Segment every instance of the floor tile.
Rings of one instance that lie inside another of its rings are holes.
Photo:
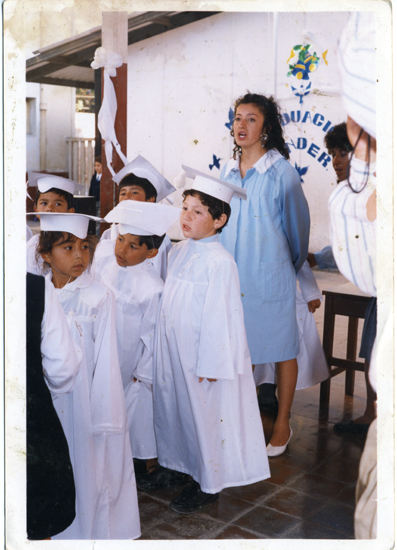
[[[291,539],[312,539],[335,540],[354,538],[345,535],[345,534],[317,524],[312,523],[309,521],[302,521],[288,533],[286,538]]]
[[[356,486],[356,482],[351,485],[342,489],[342,491],[336,495],[335,500],[333,501],[341,502],[346,505],[353,507],[355,507],[356,497],[355,499]]]
[[[337,480],[333,480],[314,474],[308,473],[304,474],[290,485],[289,488],[299,491],[314,497],[323,498],[326,496],[329,498],[335,498],[338,493],[347,485]]]
[[[155,537],[151,531],[149,534],[144,533],[144,537],[152,539],[156,538],[163,539],[181,539],[179,538],[190,539],[212,538],[210,534],[213,531],[218,531],[223,527],[223,523],[212,519],[207,516],[198,514],[184,515],[175,514],[175,518],[171,523],[165,522],[161,522],[155,525],[153,530],[156,534]]]
[[[169,508],[167,504],[155,499],[148,495],[144,494],[139,496],[138,501],[139,509],[140,513],[141,527],[142,531],[146,530],[151,528],[162,519],[170,517],[172,512]]]
[[[217,501],[205,507],[196,514],[209,516],[214,519],[222,521],[226,523],[233,521],[234,519],[252,509],[252,504],[221,491],[218,501]]]
[[[354,508],[343,505],[345,504],[332,502],[327,504],[320,510],[311,515],[310,520],[311,522],[320,524],[329,528],[344,532],[348,534],[354,530]]]
[[[278,490],[277,486],[266,481],[261,481],[261,482],[245,486],[227,488],[223,490],[223,493],[227,494],[239,499],[252,503],[258,502],[258,501],[263,499],[263,497],[272,494]]]
[[[277,485],[281,485],[287,482],[291,482],[298,476],[302,474],[302,470],[289,465],[283,464],[278,463],[278,457],[269,457],[269,462],[271,477],[266,481]]]
[[[278,492],[273,496],[268,497],[262,504],[267,507],[291,515],[300,519],[304,519],[324,506],[324,499],[315,498],[293,490],[289,488],[285,488]]]
[[[357,480],[358,476],[358,464],[353,463],[340,460],[338,456],[335,457],[315,468],[312,471],[313,474],[317,474],[331,479],[335,479],[342,482],[351,484]]]
[[[257,506],[254,509],[238,519],[234,523],[238,526],[265,536],[269,538],[277,538],[290,529],[295,525],[299,523],[300,520],[290,515],[284,514],[266,507],[264,506]]]
[[[260,539],[265,537],[250,532],[235,525],[231,525],[224,528],[218,535],[214,537],[215,540],[224,539]]]

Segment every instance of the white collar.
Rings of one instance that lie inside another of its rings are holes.
[[[78,289],[86,288],[91,284],[92,278],[88,268],[78,277],[73,281],[71,283],[67,283],[65,286],[60,289],[54,287],[56,291],[60,292],[61,291],[68,291],[73,292]],[[52,276],[52,272],[51,270],[45,275],[51,282]]]
[[[253,167],[258,173],[263,174],[276,162],[281,158],[285,158],[281,154],[277,149],[272,149],[266,152],[253,166]],[[229,173],[233,170],[239,170],[239,159],[231,158],[226,165],[224,177],[227,177]]]

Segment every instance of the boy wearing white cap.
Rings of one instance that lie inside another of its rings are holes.
[[[118,352],[126,402],[131,445],[138,479],[140,471],[146,472],[146,460],[156,458],[157,454],[153,422],[153,404],[152,393],[154,337],[159,303],[164,284],[150,260],[156,257],[166,232],[179,219],[180,209],[162,204],[123,200],[104,218],[109,222],[117,223],[119,233],[116,241],[110,240],[101,241],[97,248],[93,267],[94,277],[113,291],[116,297],[116,319]]]
[[[49,174],[44,174],[37,172],[28,172],[28,182],[31,187],[37,187],[37,191],[34,204],[34,211],[38,213],[45,212],[65,212],[74,213],[73,200],[73,196],[76,188],[79,184],[69,179]],[[41,257],[36,255],[39,236],[38,234],[31,237],[27,242],[27,272],[39,275],[44,275],[43,269],[44,265]]]
[[[141,202],[157,203],[175,191],[175,187],[163,177],[153,165],[143,157],[139,155],[119,172],[115,175],[114,180],[119,186],[119,202],[126,200],[131,200]],[[169,236],[165,235],[164,239],[158,251],[158,254],[151,260],[157,272],[162,279],[165,280],[167,269],[167,256],[172,246]],[[113,225],[110,229],[106,230],[103,234],[101,240],[109,239],[116,240],[118,233],[117,225]]]
[[[218,236],[230,216],[230,200],[234,193],[244,199],[246,191],[183,166],[188,176],[195,179],[192,189],[185,191],[180,222],[186,240],[176,244],[170,252],[167,277],[160,306],[156,339],[154,381],[154,415],[159,465],[193,476],[193,480],[169,506],[178,513],[192,513],[217,500],[219,492],[225,487],[247,485],[268,478],[270,474],[263,431],[252,373],[251,361],[246,338],[237,269],[234,259],[219,242]],[[146,490],[159,488],[155,474],[148,473],[145,480]]]
[[[49,270],[45,278],[54,285],[56,298],[62,304],[80,365],[72,393],[57,396],[54,405],[62,425],[68,443],[76,487],[76,518],[68,528],[54,538],[65,539],[132,539],[140,537],[140,525],[133,463],[131,454],[124,396],[118,358],[115,319],[115,297],[109,289],[92,279],[87,269],[91,262],[94,250],[95,237],[87,235],[89,219],[100,222],[100,218],[80,214],[43,212],[40,216],[40,233],[38,251]]]

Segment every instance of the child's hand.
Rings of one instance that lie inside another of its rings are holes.
[[[206,379],[210,382],[215,382],[218,380],[216,379],[212,379],[208,378]],[[199,379],[199,383],[201,383],[204,379],[204,377],[200,377]]]
[[[314,313],[316,309],[320,307],[321,305],[321,300],[319,299],[315,299],[317,300],[313,300],[309,302],[308,303],[308,308],[311,313]]]

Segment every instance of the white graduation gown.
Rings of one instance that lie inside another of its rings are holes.
[[[33,235],[32,231],[28,225],[26,225],[26,242],[28,242],[33,236]]]
[[[155,349],[154,394],[155,427],[159,463],[166,467],[190,474],[200,485],[203,492],[216,493],[226,487],[245,485],[267,479],[270,475],[265,443],[245,331],[237,268],[234,259],[219,242],[219,237],[215,236],[197,241],[189,239],[174,246],[169,255],[169,268],[160,307]],[[206,379],[199,383],[199,377],[216,378],[216,382],[210,382]]]
[[[71,526],[54,538],[61,539],[134,539],[140,537],[140,525],[134,471],[127,426],[125,404],[118,359],[115,326],[115,300],[111,291],[93,280],[86,271],[81,276],[61,289],[55,289],[56,296],[63,307],[78,357],[81,363],[72,393],[54,398],[54,405],[62,424],[67,439],[76,484],[76,517]],[[45,277],[51,280],[51,272]]]
[[[41,343],[40,348],[42,356],[42,364],[44,377],[48,388],[53,395],[67,394],[72,391],[80,366],[74,347],[69,328],[61,305],[56,297],[54,287],[49,278],[45,278],[45,304],[41,327]]]
[[[152,263],[156,270],[156,271],[164,282],[166,277],[167,271],[167,260],[168,254],[172,247],[172,244],[170,239],[166,234],[155,258],[148,260]],[[101,241],[111,240],[115,241],[119,233],[117,224],[112,224],[110,228],[103,232],[101,237]]]
[[[300,351],[297,357],[298,369],[298,374],[296,390],[304,389],[315,385],[325,380],[329,377],[329,371],[314,318],[313,314],[308,310],[308,302],[317,299],[321,299],[321,293],[316,282],[315,278],[307,261],[305,261],[297,276],[301,292],[296,288],[296,311],[300,342]],[[277,384],[276,368],[275,363],[255,364],[254,377],[256,385],[267,383]]]
[[[39,241],[39,234],[35,234],[26,244],[27,256],[27,272],[38,275],[45,275],[49,270],[43,260],[40,255],[36,260],[36,252]]]
[[[96,250],[93,267],[93,277],[112,290],[116,297],[116,319],[118,351],[122,378],[126,401],[128,422],[133,457],[143,459],[155,458],[157,454],[153,422],[153,401],[152,394],[154,335],[160,299],[164,284],[151,263],[147,261],[135,266],[121,267],[117,264],[114,252],[115,242],[110,240],[100,241]]]

